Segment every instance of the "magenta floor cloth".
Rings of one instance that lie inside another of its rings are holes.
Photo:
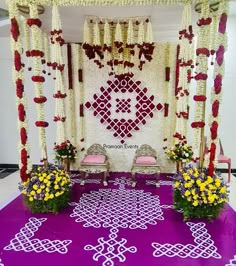
[[[69,206],[59,214],[32,214],[23,203],[21,195],[0,211],[0,266],[40,266],[44,265],[69,266],[80,265],[87,266],[110,266],[114,265],[133,266],[164,266],[168,265],[175,266],[183,265],[200,266],[231,266],[236,265],[236,213],[227,205],[218,218],[213,221],[203,220],[191,220],[186,222],[182,221],[182,214],[173,209],[173,196],[172,179],[162,174],[159,188],[155,187],[153,179],[140,176],[136,188],[131,187],[130,173],[111,173],[108,187],[103,187],[99,179],[94,176],[88,179],[84,187],[79,186],[79,176],[73,173],[73,180],[72,197]]]

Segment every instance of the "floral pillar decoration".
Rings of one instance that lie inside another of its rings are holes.
[[[193,66],[193,38],[194,36],[191,23],[191,5],[189,1],[184,8],[182,19],[182,28],[179,32],[180,46],[178,58],[179,68],[179,74],[177,87],[176,92],[177,105],[176,114],[176,131],[174,137],[181,141],[187,138],[187,126],[189,115],[189,90],[191,79],[191,74]],[[166,74],[168,78],[168,71]]]
[[[212,20],[210,16],[209,5],[208,1],[204,0],[201,5],[201,10],[200,17],[197,23],[199,32],[198,33],[198,37],[196,53],[196,73],[195,78],[197,86],[196,93],[193,98],[195,102],[195,114],[194,121],[190,124],[194,130],[194,139],[193,146],[195,151],[200,151],[201,154],[203,154],[203,144],[205,121],[205,110],[206,94],[206,90],[208,74],[208,59],[210,55],[209,47],[210,43],[210,27]],[[198,159],[199,152],[198,154],[195,154],[195,159]]]
[[[75,139],[76,134],[75,125],[75,101],[74,89],[73,78],[73,74],[72,55],[72,46],[71,44],[67,44],[67,55],[68,61],[67,59],[68,65],[68,85],[69,103],[69,119],[70,117],[69,125],[70,129],[69,130],[70,138],[71,142],[75,145]]]
[[[84,146],[85,138],[85,128],[84,109],[84,93],[83,74],[83,51],[81,46],[79,46],[78,51],[78,56],[79,54],[78,61],[78,72],[79,90],[79,97],[80,101],[79,110],[80,131],[80,137],[81,147],[81,151],[83,151],[85,150]]]
[[[52,29],[51,33],[52,55],[52,60],[51,65],[55,73],[55,93],[53,96],[56,100],[56,104],[54,120],[56,123],[56,143],[59,144],[63,143],[66,139],[65,134],[65,122],[66,118],[65,114],[64,99],[66,95],[64,87],[63,73],[64,67],[61,47],[63,46],[64,42],[62,36],[62,32],[60,18],[58,8],[56,5],[53,5],[52,12]]]
[[[16,91],[16,103],[18,111],[18,125],[20,137],[19,147],[20,159],[19,166],[20,172],[20,176],[22,181],[26,181],[30,177],[30,173],[32,169],[32,164],[30,160],[30,148],[28,140],[28,123],[26,115],[26,107],[27,109],[26,103],[27,101],[24,89],[24,76],[23,78],[24,71],[23,67],[22,58],[21,59],[23,53],[22,44],[20,36],[19,24],[20,20],[21,22],[18,10],[16,4],[9,5],[9,15],[11,22],[11,46],[14,59],[13,76],[13,80],[15,85]]]
[[[41,66],[42,61],[41,61],[44,56],[42,49],[42,32],[40,28],[42,23],[40,19],[38,18],[38,14],[37,5],[33,4],[30,4],[30,17],[27,21],[28,26],[31,28],[32,40],[32,49],[28,51],[29,55],[33,58],[33,75],[31,79],[34,83],[36,97],[34,97],[34,102],[36,103],[37,111],[37,120],[35,123],[36,127],[38,127],[39,131],[39,142],[41,150],[41,162],[48,163],[47,155],[46,134],[45,129],[49,124],[45,120],[44,107],[44,103],[48,100],[43,94],[43,85],[45,78],[41,74],[42,71]]]
[[[218,130],[220,117],[219,114],[219,109],[222,97],[222,82],[224,74],[224,54],[226,50],[227,46],[227,39],[226,28],[228,13],[228,1],[221,1],[219,4],[218,15],[219,21],[216,38],[216,51],[212,50],[211,53],[214,54],[215,52],[214,75],[213,73],[214,84],[211,90],[211,102],[212,106],[210,115],[209,116],[210,138],[210,142],[208,158],[209,165],[208,166],[209,171],[208,175],[213,176],[216,164],[216,148],[219,140],[218,135]]]

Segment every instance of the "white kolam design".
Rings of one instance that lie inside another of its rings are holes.
[[[214,244],[214,242],[211,238],[211,236],[208,232],[206,228],[205,229],[206,224],[202,222],[198,223],[187,222],[186,225],[189,226],[191,232],[194,239],[195,245],[189,244],[184,245],[179,243],[175,244],[170,244],[168,243],[162,244],[154,242],[151,244],[154,249],[153,256],[156,257],[166,256],[169,257],[175,257],[185,258],[190,257],[195,259],[199,258],[203,258],[207,259],[211,258],[220,259],[221,255],[217,252],[217,248]]]
[[[47,219],[45,218],[41,218],[39,219],[34,217],[30,217],[28,223],[26,223],[24,227],[20,229],[20,232],[15,235],[15,238],[13,238],[8,246],[4,247],[4,250],[11,250],[29,252],[34,252],[38,253],[43,252],[52,253],[57,252],[61,254],[66,254],[68,251],[67,246],[73,241],[69,240],[53,240],[45,239],[41,240],[36,238],[33,238],[35,233],[42,225]]]

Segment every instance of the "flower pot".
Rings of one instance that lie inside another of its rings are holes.
[[[70,160],[67,156],[66,158],[61,159],[61,165],[62,165],[64,170],[68,172],[70,171]]]
[[[186,163],[184,163],[181,161],[176,161],[176,171],[177,173],[181,171],[186,165]]]

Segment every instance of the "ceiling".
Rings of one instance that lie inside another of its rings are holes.
[[[86,7],[82,6],[74,7],[59,7],[62,24],[63,36],[66,42],[82,42],[83,36],[83,27],[85,16],[93,16],[113,18],[120,18],[142,16],[146,17],[147,16],[151,18],[153,30],[154,40],[155,42],[168,41],[178,41],[178,32],[180,28],[183,8],[180,6],[158,6],[120,6],[114,7],[109,6],[105,7],[92,6]],[[43,22],[42,28],[48,33],[51,29],[51,7],[46,7],[44,14],[40,15],[40,17]],[[9,20],[0,20],[0,37],[7,37],[10,33]],[[230,2],[230,15],[236,15],[236,0]],[[192,9],[192,22],[195,26],[197,19],[197,13]],[[4,0],[0,0],[0,8],[8,8]]]

